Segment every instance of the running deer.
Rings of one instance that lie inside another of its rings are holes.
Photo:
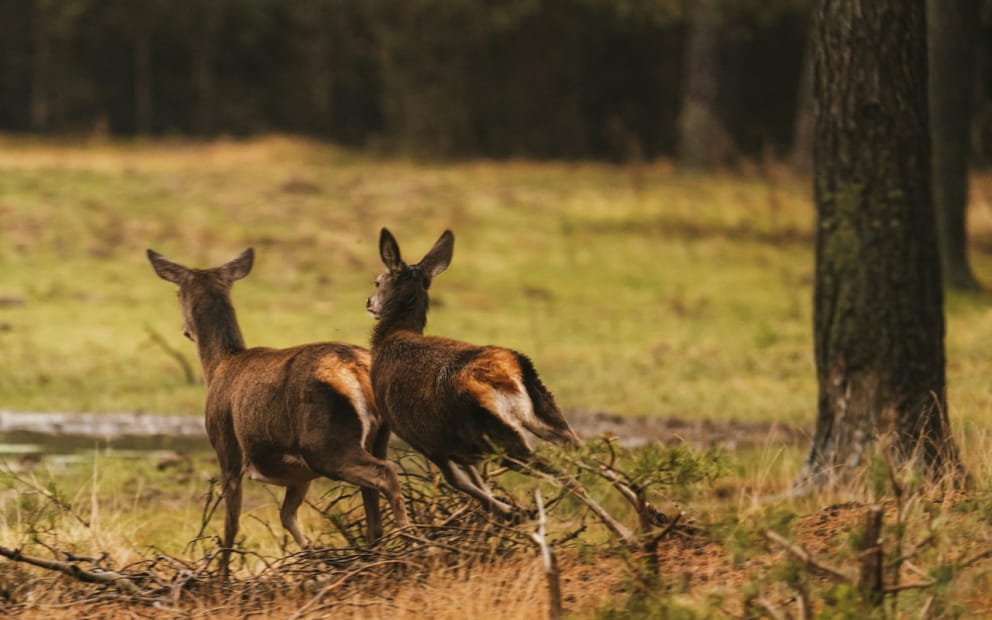
[[[520,510],[494,496],[475,466],[496,448],[508,457],[510,462],[532,462],[534,457],[527,432],[556,443],[578,445],[579,439],[562,415],[552,395],[542,383],[531,361],[518,351],[492,346],[476,346],[447,338],[423,335],[429,303],[428,290],[433,279],[446,269],[452,258],[454,236],[446,230],[422,260],[413,266],[403,262],[395,237],[384,227],[380,239],[380,256],[388,270],[376,279],[377,292],[367,300],[367,309],[377,321],[372,337],[372,385],[379,408],[393,432],[434,463],[451,486],[471,496],[496,513],[512,518]]]
[[[205,427],[218,458],[226,510],[221,570],[226,579],[230,554],[237,533],[242,500],[242,476],[287,488],[280,512],[281,523],[303,549],[311,544],[298,527],[296,515],[312,480],[321,476],[360,486],[367,520],[367,543],[372,544],[383,534],[377,494],[382,493],[390,504],[397,526],[409,525],[396,471],[385,459],[389,433],[376,408],[369,377],[370,353],[362,347],[341,343],[315,343],[285,349],[245,348],[230,296],[231,284],[249,274],[253,264],[254,252],[250,248],[226,264],[213,269],[191,269],[178,264],[149,249],[146,255],[158,276],[179,286],[178,295],[185,335],[197,345],[206,384]]]

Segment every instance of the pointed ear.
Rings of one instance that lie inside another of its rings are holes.
[[[384,264],[391,272],[400,269],[405,266],[401,258],[399,247],[394,237],[387,228],[382,228],[381,232],[379,245],[380,257]]]
[[[151,249],[147,249],[146,252],[148,259],[157,275],[161,278],[165,280],[179,285],[189,271],[186,267],[173,262]]]
[[[230,283],[245,277],[249,274],[253,266],[254,254],[253,248],[248,248],[236,257],[224,265],[218,268],[219,274]]]
[[[449,230],[445,230],[431,249],[418,264],[432,279],[445,270],[451,262],[453,251],[454,238],[453,233]]]

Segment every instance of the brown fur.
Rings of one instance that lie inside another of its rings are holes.
[[[315,343],[285,349],[245,348],[229,294],[230,285],[250,272],[254,253],[250,249],[222,267],[204,270],[183,268],[149,249],[148,258],[159,276],[178,285],[185,334],[197,344],[207,388],[204,425],[219,460],[226,510],[222,572],[226,577],[230,551],[239,527],[242,475],[287,488],[280,514],[282,524],[303,548],[310,544],[297,525],[296,512],[304,500],[310,481],[321,476],[361,486],[368,527],[368,543],[374,542],[383,533],[377,494],[386,495],[398,525],[406,526],[407,517],[396,474],[391,464],[384,460],[389,433],[377,411],[369,377],[370,355],[365,348],[343,343]]]
[[[453,247],[453,236],[447,231],[420,263],[411,266],[402,262],[394,237],[383,228],[379,251],[388,270],[377,279],[378,292],[368,300],[367,307],[379,320],[372,337],[372,383],[377,402],[392,431],[437,464],[449,483],[502,514],[513,514],[516,509],[492,496],[474,466],[496,447],[514,460],[528,460],[533,458],[526,431],[554,442],[576,444],[579,440],[565,420],[551,395],[541,382],[529,359],[518,351],[492,346],[481,347],[450,339],[423,335],[429,303],[427,292],[433,278],[447,268]]]

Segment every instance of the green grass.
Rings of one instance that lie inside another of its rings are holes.
[[[155,277],[143,256],[147,246],[189,266],[215,266],[252,244],[258,250],[254,273],[234,287],[234,298],[248,345],[286,346],[318,339],[366,343],[372,324],[363,303],[379,270],[376,239],[381,225],[393,229],[408,260],[417,260],[445,227],[456,231],[453,267],[435,282],[429,332],[514,347],[529,353],[564,407],[598,408],[625,415],[812,422],[816,387],[811,351],[812,209],[807,181],[778,171],[707,175],[679,174],[662,163],[631,168],[592,164],[489,163],[431,164],[375,159],[304,141],[272,138],[244,142],[56,144],[9,138],[0,141],[0,297],[23,299],[24,304],[0,307],[0,408],[19,410],[141,411],[194,414],[200,410],[202,386],[185,384],[179,364],[148,338],[147,328],[160,333],[198,369],[194,348],[179,335],[179,313],[169,284]],[[952,296],[948,301],[948,371],[954,423],[984,427],[992,402],[986,380],[991,371],[986,345],[992,336],[988,297]],[[989,181],[976,179],[973,224],[980,236],[992,229],[986,197]],[[976,254],[978,275],[992,273],[992,256]]]
[[[154,276],[143,254],[149,246],[189,266],[215,266],[252,244],[258,250],[254,272],[234,287],[234,299],[248,345],[285,346],[324,339],[366,343],[373,323],[363,304],[381,267],[377,254],[378,229],[386,225],[396,233],[407,260],[418,260],[445,227],[456,231],[453,266],[435,282],[428,332],[513,347],[529,353],[561,404],[627,415],[813,423],[816,396],[811,331],[813,210],[808,181],[773,168],[707,175],[677,173],[664,163],[638,166],[517,162],[422,163],[373,158],[302,140],[275,137],[242,142],[59,143],[0,138],[0,297],[24,302],[0,305],[0,409],[47,411],[141,411],[198,415],[204,394],[198,380],[188,385],[178,362],[149,338],[148,329],[162,335],[200,374],[194,347],[179,335],[180,316],[170,285]],[[948,380],[952,423],[965,435],[989,430],[992,323],[988,295],[950,295],[947,301]],[[992,176],[974,178],[971,227],[978,242],[992,235]],[[980,278],[992,272],[988,242],[978,243],[972,257]]]
[[[248,345],[286,346],[320,339],[367,343],[372,323],[363,306],[381,266],[376,252],[379,227],[391,227],[408,261],[418,260],[445,227],[457,234],[453,265],[434,283],[428,332],[518,348],[531,356],[563,407],[662,417],[813,424],[816,396],[811,333],[813,211],[808,182],[774,168],[705,175],[677,173],[664,163],[627,167],[587,164],[511,162],[429,163],[375,159],[310,142],[274,137],[243,142],[57,143],[0,137],[0,384],[0,410],[69,411],[140,411],[200,415],[204,391],[199,382],[186,383],[180,364],[148,336],[157,332],[200,373],[193,346],[179,334],[180,318],[172,286],[154,275],[143,254],[149,246],[188,266],[216,266],[250,245],[258,250],[253,273],[234,287],[234,299]],[[73,510],[58,510],[21,480],[0,485],[0,544],[42,543],[88,553],[114,548],[117,565],[161,550],[181,556],[199,524],[208,478],[217,471],[210,455],[194,455],[192,469],[158,471],[150,461],[121,462],[99,451],[92,462],[60,469],[47,459],[34,484],[61,492]],[[674,605],[713,610],[723,595],[739,610],[741,592],[758,589],[783,606],[786,563],[758,541],[760,529],[779,522],[795,536],[812,535],[795,520],[837,502],[893,500],[865,489],[837,496],[781,497],[801,465],[803,449],[770,443],[727,454],[729,474],[710,487],[662,496],[662,509],[686,509],[731,561],[761,555],[761,562],[741,568],[745,583],[718,578],[657,601],[633,599],[630,605],[660,605],[644,614],[676,613]],[[952,559],[987,549],[992,423],[991,296],[950,294],[946,303],[950,416],[976,488],[964,496],[933,504],[924,488],[907,495],[906,544],[918,542],[934,528],[934,540],[916,562],[928,570],[943,570]],[[268,556],[283,552],[276,497],[263,485],[246,484],[245,547]],[[624,570],[615,556],[594,551],[570,560],[573,574],[587,561],[609,585],[566,585],[568,593],[599,592],[580,617],[628,613],[606,578]],[[971,220],[978,277],[991,283],[992,176],[974,177]],[[501,585],[527,573],[514,564],[487,568],[479,582],[465,573],[433,585],[444,591],[455,583],[486,583],[488,604],[505,599]],[[985,568],[954,582],[938,601],[975,600],[973,609],[987,609]],[[842,593],[809,579],[819,609],[843,614]],[[328,530],[319,512],[300,512],[308,532]],[[853,552],[840,545],[826,555],[851,567]],[[321,481],[311,493],[313,500],[338,485]],[[905,593],[902,608],[917,609],[925,603]],[[838,520],[843,528],[856,528],[861,513]],[[463,618],[457,594],[446,611]],[[530,487],[509,477],[524,500]],[[221,520],[215,515],[207,534],[218,534]],[[618,502],[607,506],[632,520]]]
[[[148,246],[190,266],[214,266],[252,244],[259,252],[254,272],[233,290],[248,345],[283,346],[328,338],[365,343],[372,324],[362,305],[380,268],[377,253],[378,228],[388,226],[396,233],[407,258],[417,260],[444,228],[453,228],[457,238],[453,266],[435,283],[429,332],[515,347],[530,354],[564,406],[597,408],[623,414],[781,420],[808,419],[814,390],[809,346],[811,254],[808,231],[812,216],[804,182],[788,178],[773,185],[755,176],[681,176],[660,165],[635,170],[592,164],[477,163],[437,165],[367,159],[320,145],[271,138],[247,143],[61,146],[9,140],[0,144],[0,214],[5,222],[0,240],[0,296],[23,298],[24,305],[0,307],[0,407],[11,409],[193,413],[198,411],[203,389],[185,384],[178,364],[147,339],[146,326],[162,334],[195,365],[195,350],[178,335],[179,315],[168,284],[154,277],[142,253]]]

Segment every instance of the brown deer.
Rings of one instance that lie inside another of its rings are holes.
[[[377,494],[382,493],[390,504],[397,526],[408,526],[408,519],[396,472],[385,458],[389,433],[376,408],[369,377],[370,354],[365,348],[343,343],[315,343],[285,349],[245,348],[230,296],[231,284],[249,274],[253,264],[254,252],[250,248],[226,264],[213,269],[191,269],[178,264],[149,249],[148,258],[158,276],[179,286],[178,295],[185,335],[197,345],[206,384],[205,427],[219,461],[226,512],[221,568],[222,577],[227,578],[230,553],[237,532],[242,500],[242,476],[287,488],[280,512],[281,523],[303,549],[311,544],[298,527],[296,515],[312,480],[321,476],[360,486],[367,520],[367,543],[372,544],[383,534]]]
[[[384,227],[380,239],[380,256],[388,270],[376,279],[377,292],[367,300],[367,309],[378,321],[372,335],[372,385],[379,408],[393,432],[437,465],[449,485],[475,498],[498,514],[513,517],[520,509],[496,498],[488,489],[476,467],[484,456],[499,449],[511,462],[532,462],[534,457],[527,432],[556,443],[579,444],[579,440],[556,405],[553,395],[544,387],[531,361],[518,351],[492,346],[477,346],[442,337],[423,335],[429,304],[428,290],[433,279],[446,269],[452,258],[454,236],[446,230],[422,260],[413,266],[403,262],[395,237]]]

